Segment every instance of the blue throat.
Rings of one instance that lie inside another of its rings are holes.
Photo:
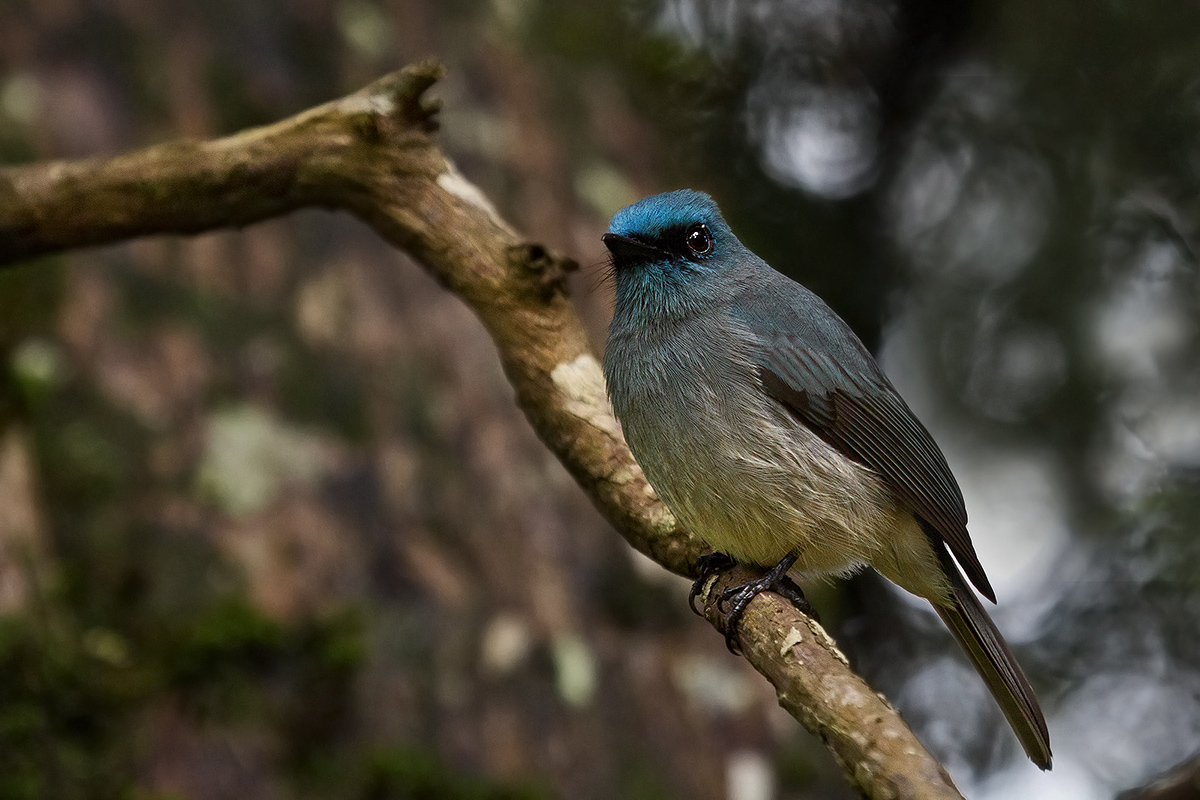
[[[696,289],[698,285],[706,284],[706,278],[696,273],[693,267],[661,262],[626,266],[618,269],[616,277],[616,309],[619,316],[633,320],[682,319],[698,311],[709,303]]]

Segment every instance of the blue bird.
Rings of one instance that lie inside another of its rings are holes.
[[[657,493],[681,522],[725,558],[770,569],[763,578],[730,591],[723,600],[733,600],[727,633],[730,644],[742,612],[757,593],[770,588],[803,605],[803,596],[786,575],[847,575],[868,565],[909,592],[929,600],[984,679],[1032,762],[1049,770],[1052,756],[1046,723],[1030,684],[964,576],[992,603],[996,599],[969,537],[963,497],[942,453],[849,326],[812,292],[769,266],[737,240],[709,195],[684,189],[646,198],[616,213],[604,238],[615,271],[616,301],[603,363],[610,398],[631,450]],[[697,589],[720,564],[720,558],[700,563]]]

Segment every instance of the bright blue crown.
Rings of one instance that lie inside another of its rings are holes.
[[[609,233],[653,239],[669,229],[701,222],[714,229],[726,227],[717,206],[710,196],[702,192],[684,189],[648,197],[622,209],[613,216],[609,228]]]

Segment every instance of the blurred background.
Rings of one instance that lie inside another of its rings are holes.
[[[1053,734],[1055,770],[1043,775],[1025,760],[983,687],[930,611],[870,575],[809,592],[856,667],[893,701],[970,798],[1113,798],[1200,752],[1200,274],[1200,10],[1190,3],[985,0],[299,0],[0,0],[0,164],[112,154],[177,137],[213,137],[302,111],[424,56],[445,61],[441,145],[521,230],[582,262],[572,293],[600,348],[611,305],[599,238],[612,211],[645,194],[687,186],[711,191],[746,244],[820,294],[857,329],[945,451],[967,497],[972,535],[1001,601],[994,614],[1039,692]],[[850,792],[823,747],[776,707],[772,689],[686,608],[687,583],[642,560],[605,524],[516,411],[488,339],[464,306],[353,218],[312,210],[238,231],[141,241],[41,260],[0,272],[0,798],[849,798]]]

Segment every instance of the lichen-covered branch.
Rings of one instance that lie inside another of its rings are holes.
[[[703,545],[681,528],[653,493],[626,446],[606,400],[602,375],[577,314],[564,293],[563,275],[574,263],[523,238],[503,221],[483,195],[456,171],[432,140],[437,106],[423,94],[442,74],[441,66],[425,62],[385,77],[358,92],[280,122],[214,141],[169,143],[110,159],[48,163],[0,170],[0,267],[43,254],[150,234],[187,233],[244,225],[309,205],[350,211],[421,262],[440,282],[470,305],[490,332],[521,407],[534,428],[608,518],[633,546],[676,573],[688,574]],[[853,673],[820,628],[772,594],[753,601],[741,625],[740,642],[747,659],[776,686],[781,705],[828,744],[855,786],[870,798],[959,798],[951,781],[890,707]],[[710,597],[706,606],[708,618],[722,628],[724,618]]]
[[[962,798],[942,766],[924,749],[896,711],[849,667],[848,662],[821,626],[778,595],[765,592],[749,605],[740,625],[739,644],[746,659],[774,685],[780,705],[823,741],[863,795],[873,798],[949,800]],[[711,582],[703,595],[705,617],[722,631],[727,618],[717,601],[723,591],[758,576],[740,565]]]

